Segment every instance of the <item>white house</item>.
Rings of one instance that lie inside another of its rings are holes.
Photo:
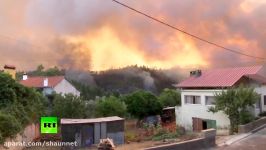
[[[181,106],[176,108],[176,117],[177,124],[184,126],[188,130],[200,131],[201,130],[215,127],[216,128],[228,128],[230,123],[227,115],[222,112],[214,113],[208,111],[208,107],[213,106],[214,100],[214,95],[228,88],[242,84],[252,87],[254,87],[256,92],[262,96],[258,101],[254,109],[254,115],[266,110],[266,85],[263,84],[266,83],[266,77],[264,77],[263,66],[254,66],[252,67],[246,67],[230,68],[216,69],[205,71],[198,70],[190,72],[190,77],[175,86],[181,90]]]
[[[53,92],[60,94],[61,93],[62,95],[71,93],[72,94],[78,96],[80,96],[80,92],[69,82],[66,80],[64,76],[59,76],[45,77],[41,76],[35,77],[28,77],[27,75],[23,75],[23,79],[19,82],[23,85],[28,87],[32,87],[37,88],[37,89],[42,91],[44,95],[49,95]]]

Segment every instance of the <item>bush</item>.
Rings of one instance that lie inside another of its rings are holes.
[[[181,105],[181,93],[179,91],[172,89],[164,89],[162,93],[160,94],[159,99],[160,103],[165,107],[170,107],[177,106]]]
[[[251,122],[255,119],[254,115],[250,114],[252,113],[246,110],[243,111],[241,111],[240,116],[240,120],[239,118],[240,124],[242,124],[243,125]]]
[[[86,118],[86,114],[87,110],[85,101],[84,101],[79,97],[75,96],[72,94],[68,94],[64,95],[64,96],[59,94],[55,94],[55,97],[53,101],[53,108],[52,115],[56,116],[60,118]]]
[[[136,142],[137,140],[137,136],[136,132],[130,131],[126,131],[125,134],[125,138],[127,142]]]
[[[260,113],[259,114],[260,117],[266,116],[266,111],[264,111]]]
[[[11,115],[5,114],[4,115],[1,111],[0,116],[0,143],[3,143],[6,138],[10,137],[14,137],[21,129],[21,125],[16,119],[16,118]]]
[[[42,116],[44,112],[43,101],[44,103],[44,98],[42,94],[31,88],[25,87],[17,82],[13,79],[8,74],[0,72],[0,128],[0,141],[6,140],[5,138],[14,136],[21,130],[30,123],[38,121],[40,116]]]
[[[126,116],[127,111],[126,110],[126,106],[119,98],[112,96],[104,98],[103,98],[99,100],[96,104],[95,112],[97,117],[101,117],[116,116],[122,117]]]
[[[180,135],[180,134],[176,132],[170,133],[172,132],[168,132],[163,134],[153,136],[152,140],[156,141],[168,139],[174,139],[179,137]]]
[[[162,110],[162,106],[157,97],[151,93],[150,92],[142,91],[138,91],[124,97],[124,101],[126,102],[128,111],[132,116],[136,117],[140,120],[148,116],[156,115],[160,114]]]

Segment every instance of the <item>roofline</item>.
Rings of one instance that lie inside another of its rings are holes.
[[[62,122],[59,124],[66,124],[64,125],[71,124],[90,124],[94,123],[107,122],[119,121],[123,121],[126,119],[116,116],[112,116],[116,118],[113,118],[113,120],[108,120],[108,118],[110,118],[109,119],[113,117],[107,117],[98,118],[84,119],[75,119],[63,118],[59,121]],[[107,120],[104,120],[105,119]]]

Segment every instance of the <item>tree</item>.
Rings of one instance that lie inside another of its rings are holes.
[[[34,89],[26,87],[18,83],[13,79],[12,80],[11,76],[5,73],[0,73],[0,127],[0,131],[1,135],[0,135],[2,142],[6,138],[12,136],[16,134],[27,125],[30,123],[38,121],[40,116],[44,115],[44,99],[45,99],[42,94],[38,92]]]
[[[166,89],[168,88],[164,89],[162,93],[161,93],[159,97],[159,101],[160,101],[163,107],[171,107],[179,105],[181,105],[181,95],[179,91],[172,89]]]
[[[123,117],[125,116],[127,112],[126,110],[126,106],[124,102],[122,102],[119,98],[112,96],[108,97],[106,97],[99,100],[98,101],[96,104],[96,108],[95,111],[97,117],[101,117],[116,116]]]
[[[38,65],[40,66],[37,66],[36,70],[28,72],[27,71],[28,75],[33,76],[56,76],[63,75],[65,74],[65,70],[61,69],[61,70],[57,67],[56,66],[51,68],[49,68],[45,70],[44,66],[42,65]],[[18,78],[21,78],[21,73],[20,71],[17,75]]]
[[[53,107],[52,114],[59,117],[60,118],[86,118],[86,102],[84,101],[79,97],[72,94],[60,95],[62,94],[55,94],[55,96],[53,100]]]
[[[241,86],[237,88],[232,88],[222,92],[215,95],[215,107],[211,107],[210,106],[209,111],[215,113],[219,111],[223,111],[226,115],[228,115],[230,122],[230,134],[233,134],[234,132],[238,132],[238,126],[240,123],[241,113],[247,112],[248,108],[252,107],[256,103],[259,98],[258,94],[255,92],[253,88],[243,87],[245,86]]]
[[[39,66],[38,64],[36,71],[41,73],[44,69],[44,67],[41,63]]]
[[[21,130],[21,126],[20,124],[15,117],[9,114],[5,114],[1,112],[0,113],[0,143],[1,145],[4,141],[6,137],[13,137]]]
[[[124,97],[124,101],[126,102],[128,111],[131,115],[136,117],[140,120],[144,118],[145,117],[152,115],[156,115],[160,114],[162,110],[162,106],[157,97],[151,93],[146,91],[141,91],[141,90],[133,93]]]

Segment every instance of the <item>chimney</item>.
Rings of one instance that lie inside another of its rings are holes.
[[[4,68],[4,72],[11,75],[14,80],[16,77],[16,67],[12,65],[5,65]]]
[[[43,82],[43,86],[46,87],[48,86],[48,78],[45,78]]]
[[[193,70],[195,71],[190,71],[190,77],[197,77],[201,76],[202,72],[201,70]]]
[[[22,79],[23,80],[27,80],[28,78],[27,74],[25,73],[24,72]]]

